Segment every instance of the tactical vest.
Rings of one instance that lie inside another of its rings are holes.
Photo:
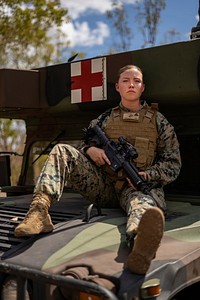
[[[158,107],[157,103],[152,103],[152,106],[144,105],[141,110],[135,113],[130,111],[125,111],[122,107],[118,106],[112,109],[110,116],[105,126],[103,129],[108,137],[112,140],[117,141],[120,136],[122,136],[136,148],[138,156],[134,161],[136,167],[140,170],[144,170],[148,167],[152,165],[154,159],[156,154],[156,143],[158,135],[156,123],[156,114]]]

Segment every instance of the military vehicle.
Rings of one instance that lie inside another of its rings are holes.
[[[191,30],[191,40],[89,59],[75,60],[61,64],[30,70],[0,69],[0,118],[23,119],[26,126],[26,138],[20,175],[17,185],[12,186],[10,180],[10,153],[1,152],[0,161],[0,184],[1,188],[0,209],[0,300],[18,299],[73,300],[105,300],[155,299],[164,300],[185,300],[199,294],[200,290],[200,190],[199,177],[200,161],[199,156],[200,148],[200,23]],[[83,137],[83,128],[87,127],[90,121],[108,108],[116,106],[120,99],[115,90],[116,72],[126,64],[134,64],[140,66],[143,70],[147,84],[143,97],[149,103],[158,101],[160,110],[174,126],[179,140],[182,159],[182,168],[179,178],[166,188],[167,213],[164,236],[157,254],[145,276],[131,273],[126,266],[126,259],[129,251],[125,239],[126,216],[121,209],[100,209],[92,206],[66,184],[62,198],[58,204],[53,204],[49,211],[56,229],[51,233],[17,239],[13,233],[15,227],[23,219],[31,201],[34,185],[46,157],[56,143],[69,143],[76,146]]]

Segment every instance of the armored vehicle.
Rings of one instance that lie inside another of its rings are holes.
[[[199,156],[200,148],[200,29],[199,25],[192,29],[191,40],[166,45],[81,60],[76,60],[56,65],[30,70],[0,69],[0,118],[23,119],[26,127],[26,138],[21,169],[18,184],[13,187],[10,182],[10,153],[1,152],[0,161],[0,184],[1,188],[0,211],[0,300],[14,299],[75,300],[113,300],[117,299],[124,300],[136,299],[183,300],[200,293],[200,190],[199,177],[200,161]],[[62,142],[76,146],[83,137],[83,128],[87,127],[90,121],[108,108],[116,106],[119,102],[119,97],[115,90],[116,72],[126,64],[134,64],[140,66],[145,74],[146,88],[143,98],[149,103],[158,101],[160,110],[174,126],[179,140],[182,160],[182,168],[179,178],[166,188],[167,213],[164,236],[157,254],[145,276],[131,273],[126,266],[126,260],[129,250],[126,243],[125,234],[126,217],[122,209],[96,209],[66,184],[61,200],[49,209],[55,228],[54,232],[23,238],[15,238],[13,232],[15,227],[23,219],[31,201],[34,185],[49,152],[55,144]]]

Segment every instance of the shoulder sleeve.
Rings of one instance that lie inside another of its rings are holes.
[[[104,124],[105,124],[111,113],[112,109],[109,109],[107,110],[103,113],[97,117],[98,118],[92,120],[89,125],[88,128],[95,127],[93,126],[97,125],[102,128]]]
[[[158,130],[157,151],[156,158],[153,165],[146,171],[148,175],[148,179],[154,181],[159,181],[163,186],[175,180],[178,176],[180,172],[181,166],[181,159],[180,155],[179,144],[176,133],[175,134],[174,128],[163,115],[159,112],[157,112],[156,121]]]

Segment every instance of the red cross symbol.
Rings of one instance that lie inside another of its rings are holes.
[[[92,73],[92,65],[91,60],[86,60],[81,62],[81,75],[71,77],[72,81],[71,90],[81,89],[81,102],[88,102],[92,101],[92,87],[96,87],[104,85],[103,84],[103,76],[102,72],[98,72]]]

